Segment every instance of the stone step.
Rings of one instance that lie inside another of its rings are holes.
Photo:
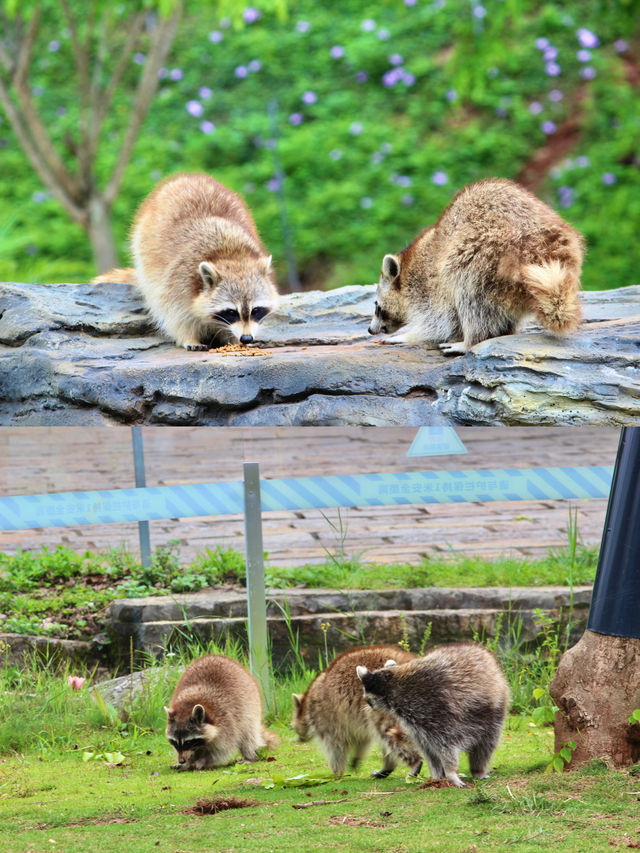
[[[539,615],[543,614],[564,630],[571,614],[571,642],[576,642],[586,626],[591,588],[542,587],[514,589],[489,588],[463,589],[356,590],[348,592],[300,589],[268,593],[267,622],[274,664],[279,665],[296,660],[291,638],[296,638],[299,655],[312,667],[319,661],[353,646],[406,641],[414,652],[436,643],[498,637],[503,646],[519,645],[525,651],[533,648],[540,638]],[[137,655],[160,659],[171,649],[196,639],[204,644],[212,640],[224,646],[228,638],[247,644],[246,596],[235,590],[208,590],[171,599],[159,597],[141,600],[122,600],[113,604],[110,611],[109,632],[115,648],[126,659],[132,646]]]

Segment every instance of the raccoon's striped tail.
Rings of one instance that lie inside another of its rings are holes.
[[[262,735],[265,742],[266,747],[271,750],[279,746],[280,740],[277,735],[267,729],[264,726],[262,729]]]
[[[532,302],[532,309],[538,321],[553,332],[564,333],[575,331],[583,317],[579,297],[580,282],[578,272],[554,259],[543,264],[522,266],[521,272],[524,283]]]
[[[120,283],[135,284],[137,279],[135,269],[130,267],[131,268],[118,268],[110,270],[95,277],[91,281],[91,283]]]

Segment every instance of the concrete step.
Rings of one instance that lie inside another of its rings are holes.
[[[524,650],[533,648],[540,638],[539,615],[543,614],[564,630],[571,618],[571,641],[576,641],[586,626],[591,593],[591,587],[508,588],[367,590],[350,591],[295,589],[269,592],[267,596],[267,621],[274,663],[280,664],[295,660],[291,637],[296,638],[299,654],[311,666],[317,665],[319,653],[323,658],[357,645],[406,641],[414,652],[436,643],[497,637],[502,645],[520,644]],[[115,648],[127,659],[132,645],[135,652],[146,657],[162,658],[167,650],[196,639],[204,643],[213,640],[223,645],[228,637],[247,643],[247,619],[246,592],[235,589],[213,589],[180,596],[122,600],[112,603],[109,614],[109,633]]]

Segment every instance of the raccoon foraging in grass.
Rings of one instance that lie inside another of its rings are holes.
[[[178,764],[172,767],[178,770],[197,770],[229,764],[237,749],[247,761],[255,761],[259,747],[277,745],[277,738],[262,727],[262,703],[257,681],[242,665],[223,655],[207,655],[196,660],[189,665],[179,680],[166,711],[167,715],[166,737],[177,752]]]
[[[389,343],[434,343],[446,354],[461,354],[477,343],[491,337],[514,333],[520,320],[531,313],[542,326],[559,333],[575,331],[581,319],[579,292],[584,243],[582,236],[549,207],[519,185],[504,179],[486,179],[462,188],[435,224],[421,232],[411,244],[396,255],[388,254],[383,258],[374,314],[369,330],[371,334],[390,332]]]
[[[378,778],[386,778],[401,760],[411,767],[411,775],[419,775],[422,763],[421,758],[405,732],[394,717],[383,711],[372,710],[364,701],[361,684],[356,673],[356,666],[360,665],[374,669],[381,667],[391,656],[403,663],[416,657],[396,646],[373,646],[349,650],[336,657],[325,671],[318,675],[304,694],[293,694],[294,706],[292,725],[302,742],[317,736],[326,755],[332,773],[340,777],[344,774],[350,752],[352,756],[351,766],[355,769],[366,753],[372,741],[376,740],[380,743],[383,755],[383,768],[372,775]]]
[[[136,271],[115,270],[100,276],[93,281],[122,281],[125,274],[132,273],[130,279],[141,291],[148,309],[159,330],[188,350],[206,350],[216,337],[220,343],[228,343],[234,338],[245,344],[252,342],[256,336],[260,322],[278,306],[278,296],[271,267],[271,258],[262,244],[252,217],[242,198],[211,177],[197,174],[175,174],[161,182],[140,206],[131,231],[131,246]]]
[[[492,653],[478,643],[441,645],[423,657],[399,664],[392,658],[375,672],[362,665],[357,667],[357,674],[363,686],[365,700],[374,708],[394,715],[407,732],[428,763],[432,778],[437,779],[445,778],[458,787],[465,787],[457,773],[460,752],[468,752],[471,774],[476,778],[487,778],[490,759],[498,743],[510,700],[509,688],[499,665]]]

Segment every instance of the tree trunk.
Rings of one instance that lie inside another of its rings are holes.
[[[89,236],[98,273],[102,273],[118,266],[118,255],[112,229],[110,208],[100,196],[92,196],[89,201],[88,210],[88,220],[87,231]]]
[[[557,672],[550,686],[550,692],[559,709],[555,719],[555,752],[559,751],[569,740],[577,743],[569,767],[576,767],[594,758],[611,760],[618,767],[632,764],[640,759],[640,723],[630,724],[628,719],[634,710],[640,708],[640,639],[605,635],[586,630],[579,642],[565,653],[560,661]]]

